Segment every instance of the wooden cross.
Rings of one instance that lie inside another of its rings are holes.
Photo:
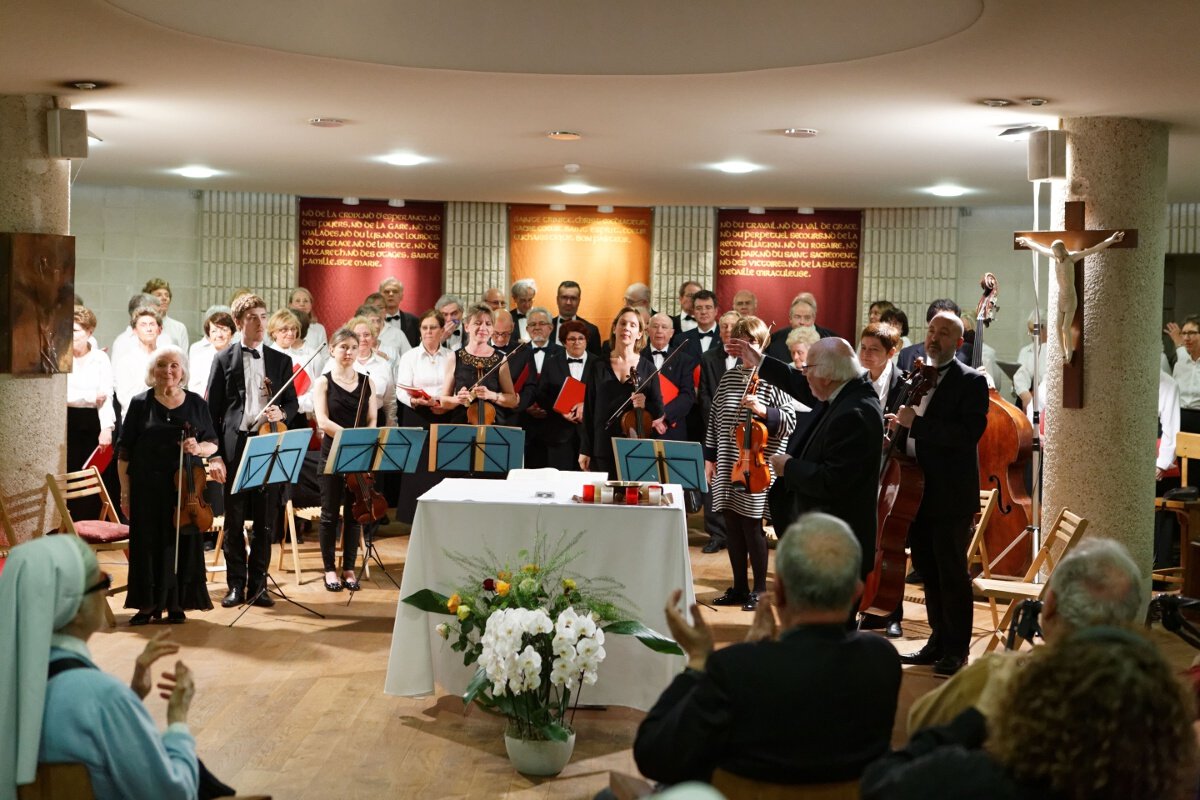
[[[1099,244],[1117,231],[1115,230],[1087,230],[1085,226],[1085,205],[1083,201],[1067,201],[1065,205],[1065,231],[1024,231],[1014,233],[1014,250],[1027,249],[1024,245],[1016,243],[1015,237],[1024,237],[1048,247],[1056,240],[1061,240],[1070,252],[1077,252]],[[1075,265],[1074,276],[1076,294],[1078,301],[1071,327],[1075,344],[1072,360],[1063,364],[1062,404],[1064,408],[1083,408],[1084,341],[1083,336],[1085,306],[1084,301],[1084,259]],[[1124,229],[1124,240],[1112,244],[1110,248],[1133,248],[1137,246],[1138,231],[1134,229]],[[1049,341],[1055,341],[1055,337],[1051,336]]]

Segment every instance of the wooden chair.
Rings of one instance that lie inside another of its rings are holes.
[[[214,516],[212,527],[209,532],[216,532],[216,540],[210,563],[205,564],[206,582],[211,582],[216,573],[225,572],[227,568],[223,561],[224,515]]]
[[[967,549],[968,571],[979,565],[982,575],[991,578],[990,566],[995,562],[988,555],[985,535],[987,527],[998,504],[998,491],[994,489],[979,490],[980,511],[976,520],[973,534]],[[904,600],[920,604],[925,604],[924,594],[912,592],[905,595]]]
[[[711,783],[728,800],[857,800],[860,796],[859,781],[852,781],[835,783],[799,785],[770,783],[742,777],[719,768],[714,771]]]
[[[17,800],[95,800],[87,767],[81,763],[38,763],[35,782],[17,787]],[[247,796],[237,795],[233,800],[271,800],[271,795],[259,795]]]
[[[277,565],[277,570],[283,570],[284,550],[290,545],[291,557],[295,581],[298,586],[301,582],[300,577],[301,571],[297,541],[296,518],[319,523],[321,510],[319,506],[302,507],[298,508],[294,507],[292,501],[288,500],[285,507],[285,541],[281,542]],[[370,579],[370,566],[367,560],[361,577]],[[365,547],[365,535],[360,526],[360,553]],[[334,556],[340,555],[340,546]]]
[[[1041,599],[1054,569],[1061,560],[1081,539],[1088,525],[1088,521],[1064,508],[1043,537],[1043,542],[1024,577],[1017,581],[980,576],[973,581],[975,592],[988,599],[992,609],[993,628],[987,650],[992,651],[1003,643],[1003,637],[1020,602],[1027,599]],[[1002,618],[998,618],[997,600],[1005,600],[1008,604]],[[1027,530],[1014,541],[1018,541],[1032,533]]]
[[[123,551],[128,562],[129,527],[119,522],[116,512],[98,470],[94,466],[84,470],[58,475],[46,474],[46,482],[61,518],[60,531],[80,536],[96,553],[119,550]],[[94,495],[98,496],[101,503],[101,510],[99,519],[75,520],[68,507],[68,500]],[[108,590],[108,596],[112,596],[127,589],[127,584]],[[106,603],[106,615],[110,624],[115,624],[115,618]]]
[[[1165,582],[1177,589],[1182,588],[1186,568],[1190,559],[1190,519],[1200,501],[1188,502],[1177,500],[1168,500],[1162,497],[1156,497],[1154,502],[1156,511],[1169,511],[1174,513],[1179,522],[1180,536],[1180,566],[1154,570],[1152,574],[1153,579]],[[1188,459],[1200,459],[1200,434],[1179,432],[1177,436],[1175,453],[1178,460],[1181,486],[1188,486]]]

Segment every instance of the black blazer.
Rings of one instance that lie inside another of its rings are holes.
[[[547,443],[558,444],[566,442],[579,435],[581,424],[571,423],[552,408],[566,379],[570,374],[565,347],[556,347],[552,350],[548,350],[543,361],[543,367],[538,377],[534,398],[538,405],[547,411],[546,419],[537,420],[540,438]],[[585,360],[582,380],[586,385],[589,376],[598,359],[595,355],[588,353]]]
[[[915,419],[908,435],[915,443],[917,460],[924,473],[924,493],[919,513],[930,516],[969,516],[978,511],[979,472],[977,444],[986,429],[989,404],[989,394],[985,375],[956,360],[951,361],[946,373],[935,390],[923,415]]]
[[[683,332],[682,325],[683,317],[682,313],[670,316],[676,334],[682,334]],[[694,318],[688,315],[688,318],[694,321]]]
[[[675,353],[677,348],[668,345],[667,353],[671,360],[665,364],[659,375],[671,381],[678,390],[678,396],[664,407],[665,422],[668,427],[667,432],[661,436],[656,433],[651,434],[652,438],[679,441],[688,441],[688,430],[687,419],[696,401],[696,391],[694,377],[694,371],[697,361],[690,346],[682,352]],[[648,345],[642,352],[638,370],[639,376],[648,376],[654,372],[654,360],[651,354],[652,347]],[[656,376],[655,380],[659,383],[660,391],[662,386],[661,378]]]
[[[720,346],[723,347],[719,332],[718,327],[713,328],[712,339],[708,351],[704,351],[701,346],[701,339],[698,327],[685,332],[681,333],[673,337],[672,346],[683,346],[683,342],[688,342],[687,347],[698,358],[702,359],[705,354]]]
[[[904,372],[910,371],[916,357],[926,358],[926,353],[923,341],[904,347],[899,351],[896,364]],[[970,366],[972,347],[965,343],[956,351],[955,357],[964,364]]]
[[[400,318],[399,322],[400,328],[412,347],[417,347],[420,339],[419,330],[419,320],[416,316],[401,309],[399,309]]]
[[[866,376],[850,380],[831,402],[815,414],[806,434],[789,441],[788,453],[793,457],[768,492],[768,502],[776,532],[781,534],[803,512],[820,511],[836,516],[848,524],[863,548],[862,575],[866,575],[873,566],[877,529],[876,512],[883,431],[882,411],[876,394]]]
[[[727,354],[721,341],[718,341],[705,353],[699,358],[700,373],[697,391],[697,401],[694,405],[688,419],[689,439],[693,441],[704,442],[710,408],[721,379],[727,370],[726,365]]]
[[[755,780],[784,783],[822,783],[856,780],[868,764],[888,752],[902,671],[896,649],[880,636],[846,630],[844,624],[798,626],[783,632],[778,641],[733,644],[710,653],[704,672],[684,671],[668,686],[638,728],[633,749],[639,770],[650,779],[670,783],[708,779],[716,767]]]
[[[598,327],[589,321],[577,315],[574,320],[583,324],[586,328],[587,346],[587,351],[594,356],[601,356],[602,348],[602,341]],[[552,331],[550,341],[559,347],[563,344],[559,339],[559,328],[560,318],[556,315],[552,320]]]
[[[207,394],[208,403],[218,438],[218,454],[229,466],[235,464],[241,455],[237,447],[237,435],[241,426],[245,403],[245,380],[241,347],[235,343],[216,355],[211,369]],[[271,382],[275,392],[292,377],[292,358],[264,344],[262,355],[265,375]],[[288,386],[276,403],[282,409],[285,420],[290,419],[299,411],[293,383]]]

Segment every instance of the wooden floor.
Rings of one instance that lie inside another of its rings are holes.
[[[349,594],[325,592],[314,533],[302,547],[302,585],[296,585],[291,572],[275,574],[287,595],[327,615],[323,621],[280,600],[273,609],[250,609],[234,627],[227,627],[238,612],[218,606],[225,589],[222,575],[212,584],[213,612],[190,612],[187,624],[170,629],[183,648],[181,656],[196,674],[197,691],[189,719],[201,756],[214,774],[244,793],[267,793],[290,800],[342,798],[588,798],[607,785],[609,770],[636,773],[630,747],[642,712],[624,708],[580,711],[574,722],[578,733],[575,753],[565,772],[553,779],[528,779],[511,770],[503,748],[503,721],[463,705],[457,697],[395,698],[382,692],[398,591],[377,568],[348,606]],[[117,616],[117,628],[93,637],[89,645],[99,665],[117,675],[130,675],[134,658],[160,626],[131,628],[119,595],[110,601]],[[729,566],[726,553],[704,554],[700,519],[691,518],[690,549],[698,599],[711,600],[728,585]],[[927,668],[910,668],[904,674],[894,742],[905,741],[904,719],[911,701],[937,683]],[[377,547],[390,574],[399,582],[408,542],[403,525],[385,528]],[[738,609],[712,609],[704,612],[722,642],[740,641],[751,615]],[[901,653],[918,649],[929,634],[922,606],[906,602],[905,639],[896,642]],[[153,695],[146,701],[156,721],[165,726],[165,701]],[[1177,658],[1184,667],[1192,657],[1186,647],[1177,646]],[[977,610],[976,623],[981,632],[989,619]]]

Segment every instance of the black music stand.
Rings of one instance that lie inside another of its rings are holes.
[[[696,442],[646,439],[612,438],[614,456],[619,479],[623,481],[674,483],[686,489],[708,492],[705,476],[702,446]]]
[[[519,428],[500,426],[444,425],[433,425],[430,432],[431,442],[429,461],[429,470],[437,472],[486,473],[504,473],[523,466],[525,431]]]
[[[372,472],[393,472],[412,473],[416,471],[427,434],[425,430],[418,428],[345,428],[335,433],[323,473],[331,475]],[[364,573],[368,560],[373,560],[398,590],[399,585],[378,556],[373,540],[364,533],[363,568],[359,570],[360,576]],[[353,590],[347,604],[353,599]]]
[[[291,430],[280,433],[262,434],[247,438],[240,463],[230,493],[239,493],[250,490],[265,491],[268,485],[297,482],[311,436],[311,430],[305,428],[300,430]],[[258,592],[252,597],[247,598],[241,611],[228,626],[233,627],[263,593],[269,591],[287,602],[323,619],[324,615],[288,597],[271,574],[268,567],[266,579]],[[254,535],[266,535],[261,531],[255,531]],[[269,590],[269,584],[273,584],[275,588]]]

